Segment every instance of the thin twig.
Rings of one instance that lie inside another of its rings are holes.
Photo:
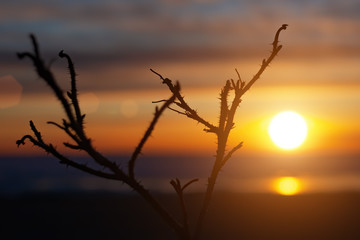
[[[181,186],[181,183],[179,179],[177,177],[175,180],[171,180],[170,183],[173,187],[178,196],[183,217],[183,223],[184,233],[185,239],[191,239],[191,235],[189,229],[188,219],[188,215],[184,198],[184,191],[188,186],[197,181],[199,180],[197,179],[193,179],[188,182],[183,186]]]
[[[279,40],[278,42],[280,32],[287,29],[288,24],[283,24],[277,31],[275,35],[273,43],[272,42],[273,48],[271,54],[266,60],[264,59],[260,68],[258,71],[250,81],[249,83],[245,85],[242,91],[242,95],[243,94],[248,91],[251,87],[260,77],[266,68],[282,48],[282,45],[278,45]]]
[[[176,97],[179,101],[181,103],[177,104],[177,105],[183,109],[185,110],[186,116],[195,120],[201,123],[207,127],[206,131],[208,132],[212,132],[216,133],[217,131],[217,127],[216,127],[198,115],[197,111],[191,108],[186,102],[183,97],[180,93],[180,87],[179,89],[175,87],[177,84],[174,85],[170,79],[166,78],[163,77],[163,76],[152,69],[150,69],[150,71],[159,76],[162,81],[162,83],[167,85],[169,89]]]
[[[159,110],[157,107],[152,121],[151,122],[144,135],[135,149],[128,163],[128,173],[131,178],[135,177],[134,171],[135,165],[136,160],[141,152],[142,149],[148,138],[150,137],[153,130],[158,120],[164,111],[172,104],[175,99],[175,95],[173,94],[160,108]]]
[[[171,107],[168,107],[169,109],[181,115],[183,115],[187,116],[187,114],[178,110]]]
[[[221,167],[223,167],[229,159],[230,159],[234,152],[241,148],[243,146],[243,142],[240,143],[231,149],[225,156],[221,164]]]
[[[68,67],[71,79],[71,93],[68,92],[68,94],[72,101],[76,116],[77,121],[80,127],[83,123],[83,116],[82,116],[79,104],[78,97],[77,89],[76,84],[76,74],[73,62],[70,56],[67,54],[66,54],[63,50],[59,52],[59,57],[64,58],[64,57],[67,59],[68,63]]]

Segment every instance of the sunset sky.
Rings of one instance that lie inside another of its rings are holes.
[[[185,1],[176,0],[138,1],[26,1],[14,0],[1,3],[0,18],[0,153],[2,181],[6,180],[5,171],[14,175],[23,173],[24,165],[19,172],[11,159],[46,155],[29,144],[17,149],[15,142],[25,134],[30,134],[29,120],[33,120],[46,139],[61,147],[65,135],[52,126],[47,125],[46,121],[61,121],[64,115],[61,107],[44,82],[37,77],[29,60],[17,60],[16,52],[31,51],[29,32],[36,35],[44,58],[55,74],[63,89],[68,89],[70,85],[65,61],[56,56],[61,49],[72,56],[77,71],[81,104],[86,114],[86,129],[98,150],[109,156],[129,156],[152,118],[156,104],[151,102],[170,97],[170,93],[157,76],[150,72],[150,68],[173,80],[180,80],[182,92],[189,104],[212,123],[216,124],[218,120],[220,90],[227,79],[236,78],[235,67],[244,81],[249,81],[259,68],[263,58],[269,55],[274,34],[283,23],[289,24],[289,28],[281,33],[280,39],[283,49],[251,90],[244,96],[235,121],[235,128],[229,142],[229,148],[244,140],[244,146],[233,157],[220,175],[219,185],[224,188],[248,191],[267,191],[271,179],[282,176],[294,176],[303,181],[304,191],[360,190],[360,2],[356,0],[268,1],[231,1],[209,0]],[[170,178],[181,176],[188,178],[200,176],[205,178],[216,149],[216,137],[203,131],[203,126],[174,112],[166,111],[143,151],[144,159],[156,156],[173,159],[166,163],[175,175],[164,174],[159,177]],[[304,117],[308,125],[308,137],[301,146],[292,150],[283,150],[273,144],[266,130],[272,117],[285,110],[295,111]],[[150,167],[142,171],[148,178],[155,170]],[[65,168],[53,160],[52,168]],[[32,170],[40,166],[27,162]],[[68,155],[80,155],[66,150]],[[174,171],[174,166],[179,166],[179,172]],[[146,162],[143,167],[152,165]]]

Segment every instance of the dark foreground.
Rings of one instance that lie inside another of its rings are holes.
[[[2,196],[0,202],[1,217],[0,230],[0,239],[95,239],[177,239],[171,231],[144,201],[136,196],[104,193],[47,193],[45,194],[30,194],[18,196]],[[308,240],[331,239],[360,239],[360,193],[324,194],[303,195],[287,197],[277,195],[251,194],[218,193],[214,196],[203,233],[203,239],[267,239],[285,240],[300,239]],[[159,199],[173,210],[177,205],[177,199],[172,195],[160,195]],[[202,198],[201,194],[189,194],[187,198],[190,210],[196,208]],[[174,210],[174,215],[178,214]]]

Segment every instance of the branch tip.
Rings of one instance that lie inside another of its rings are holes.
[[[40,58],[39,49],[38,45],[37,40],[34,34],[32,34],[31,32],[30,37],[34,50],[35,56],[36,58]]]
[[[65,57],[64,50],[61,50],[58,55],[60,55],[58,56],[62,58]]]

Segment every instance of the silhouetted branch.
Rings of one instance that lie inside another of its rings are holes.
[[[182,211],[183,219],[183,225],[184,231],[186,234],[187,239],[191,239],[191,235],[189,230],[188,217],[186,206],[184,199],[183,193],[186,187],[187,187],[191,184],[199,180],[200,179],[193,179],[188,182],[183,186],[181,186],[181,183],[179,179],[177,177],[175,180],[171,180],[170,183],[173,187],[177,194],[180,202],[180,206]]]
[[[232,79],[227,80],[220,93],[220,110],[218,127],[198,115],[197,111],[190,107],[181,94],[179,82],[173,84],[171,80],[150,69],[154,73],[161,78],[163,84],[167,85],[172,95],[169,99],[157,101],[154,103],[162,103],[161,107],[156,107],[152,120],[128,161],[128,172],[124,171],[117,163],[110,160],[95,149],[92,144],[91,139],[86,136],[84,128],[84,120],[85,114],[81,113],[76,82],[76,74],[73,62],[70,56],[60,50],[59,57],[66,58],[71,80],[71,88],[66,97],[49,68],[45,66],[40,54],[38,43],[34,35],[30,35],[34,53],[26,52],[16,54],[20,59],[29,58],[32,62],[38,75],[48,84],[63,107],[66,116],[61,124],[51,121],[46,122],[55,126],[66,133],[73,142],[63,142],[64,146],[72,150],[85,151],[102,171],[77,162],[63,155],[50,143],[46,143],[32,121],[30,121],[31,135],[25,135],[15,143],[19,146],[24,145],[27,140],[51,155],[60,160],[60,163],[70,166],[98,177],[120,181],[126,184],[146,200],[151,206],[177,234],[183,240],[199,239],[205,216],[209,206],[219,172],[236,151],[242,147],[242,142],[228,151],[226,149],[230,132],[234,126],[234,117],[242,97],[260,77],[263,72],[282,48],[279,44],[279,34],[288,27],[284,23],[276,32],[272,46],[272,51],[269,57],[263,60],[259,70],[247,84],[241,78],[239,72],[235,69],[238,78],[236,81]],[[189,226],[189,220],[184,198],[184,190],[199,179],[194,179],[182,185],[179,179],[171,180],[170,182],[178,196],[182,213],[182,224],[177,221],[153,196],[135,177],[135,164],[145,144],[151,135],[159,119],[167,108],[205,125],[205,131],[215,133],[217,137],[217,146],[214,164],[208,179],[208,183],[203,201],[193,234]],[[229,101],[230,92],[233,91],[233,99]],[[170,107],[174,103],[180,110]]]
[[[69,92],[67,92],[68,95],[72,101],[76,116],[77,121],[80,127],[81,126],[82,126],[85,115],[82,115],[81,112],[78,100],[78,95],[76,85],[76,74],[75,70],[71,57],[67,54],[65,54],[63,50],[59,52],[59,57],[64,58],[64,57],[67,59],[68,63],[68,67],[71,79],[71,93]]]
[[[32,34],[30,34],[30,36],[34,50],[35,56],[35,58],[40,59],[39,48],[38,49],[38,44],[34,35]]]
[[[186,112],[184,114],[188,117],[195,120],[200,123],[201,123],[207,127],[207,129],[203,129],[208,132],[214,132],[214,134],[217,130],[217,127],[216,127],[208,122],[198,115],[197,111],[191,108],[185,101],[183,97],[180,92],[180,88],[175,87],[177,84],[174,85],[171,80],[167,78],[163,78],[161,74],[158,73],[152,69],[149,70],[153,72],[153,73],[159,76],[162,81],[162,83],[167,85],[169,89],[176,97],[179,101],[180,102],[176,104]]]
[[[229,109],[227,109],[227,104],[224,98],[228,90],[229,81],[226,82],[224,89],[221,94],[221,108],[220,115],[219,130],[217,133],[217,146],[216,157],[211,174],[209,178],[204,200],[201,208],[194,235],[194,239],[199,239],[205,216],[209,206],[210,201],[219,172],[235,151],[239,149],[242,145],[242,142],[236,146],[226,154],[226,148],[228,137],[232,128],[234,127],[234,122],[233,122],[236,111],[241,102],[241,98],[260,77],[261,75],[280,50],[281,50],[282,46],[278,46],[278,40],[280,32],[286,29],[288,25],[284,23],[277,31],[274,38],[273,47],[272,51],[269,57],[263,60],[261,67],[248,84],[245,84],[240,77],[240,75],[236,69],[238,79],[237,81],[231,80],[231,85],[235,95]],[[227,116],[221,116],[226,112]],[[226,126],[222,128],[224,124]]]
[[[273,59],[278,53],[281,50],[282,46],[283,45],[278,45],[279,41],[278,42],[280,32],[283,30],[286,30],[288,24],[283,24],[277,31],[275,35],[273,43],[272,42],[273,48],[271,54],[267,59],[264,59],[260,68],[258,71],[250,81],[243,89],[242,95],[243,94],[248,91],[253,84],[258,80],[263,72]]]
[[[187,116],[187,114],[178,110],[171,107],[169,107],[169,109],[179,114]]]
[[[219,131],[223,131],[224,130],[224,126],[227,120],[229,108],[228,110],[228,103],[227,101],[230,89],[231,89],[230,85],[230,81],[228,80],[225,85],[221,92],[220,97],[220,107],[219,126]]]
[[[150,136],[158,120],[162,114],[173,102],[175,98],[175,97],[174,93],[160,108],[156,107],[153,120],[151,122],[143,137],[135,149],[128,163],[128,173],[131,178],[135,178],[134,169],[136,160],[141,152],[142,149],[145,143]]]
[[[283,24],[277,31],[275,35],[273,43],[272,42],[273,47],[273,51],[278,48],[278,44],[279,43],[278,39],[279,39],[280,32],[283,30],[287,30],[286,29],[288,26],[288,24]],[[283,46],[279,46],[280,47],[281,47]]]
[[[234,152],[241,148],[243,144],[243,142],[240,143],[234,147],[233,148],[233,149],[228,152],[224,158],[221,164],[221,167],[223,167],[229,159],[230,159]]]
[[[100,171],[82,164],[76,162],[66,157],[56,150],[52,144],[48,144],[44,142],[40,133],[36,128],[32,121],[30,121],[30,126],[34,136],[26,135],[16,141],[17,146],[24,145],[27,139],[35,145],[39,147],[48,153],[59,159],[61,164],[67,165],[96,176],[120,181],[126,184],[145,199],[152,207],[178,235],[186,239],[183,226],[176,221],[168,212],[150,193],[146,188],[141,185],[139,181],[134,178],[134,168],[135,162],[143,146],[147,140],[159,118],[167,107],[175,101],[175,94],[165,102],[160,109],[156,108],[154,118],[144,136],[140,142],[129,162],[132,167],[130,167],[129,176],[119,167],[117,163],[111,161],[98,152],[92,145],[90,138],[87,137],[84,130],[83,121],[85,115],[82,115],[78,99],[76,84],[76,73],[71,58],[62,51],[59,54],[60,57],[64,57],[68,60],[68,65],[71,81],[71,92],[66,92],[72,103],[71,105],[65,97],[62,91],[56,81],[51,71],[44,65],[39,53],[38,45],[35,36],[30,35],[34,50],[34,54],[27,52],[17,54],[20,59],[27,57],[31,59],[39,76],[48,84],[61,103],[65,112],[67,119],[63,119],[62,124],[51,121],[47,123],[53,125],[66,133],[76,144],[64,142],[65,146],[73,150],[79,150],[84,151],[105,171]],[[178,92],[180,87],[178,83],[175,87]]]
[[[115,179],[119,180],[117,176],[115,174],[111,174],[96,170],[92,168],[85,166],[87,165],[77,163],[64,156],[57,151],[53,146],[52,144],[46,144],[43,140],[41,134],[36,128],[33,122],[31,121],[30,120],[30,125],[31,129],[35,136],[35,138],[30,135],[26,135],[21,138],[21,139],[16,141],[17,146],[25,144],[25,140],[28,139],[36,146],[40,147],[41,148],[46,152],[52,155],[58,159],[59,159],[61,164],[64,164],[68,166],[71,166],[80,170],[91,174],[97,176],[104,178],[111,179]]]
[[[38,45],[36,39],[34,35],[30,35],[33,44],[34,50],[34,54],[29,53],[27,52],[18,54],[19,58],[28,57],[32,60],[38,74],[50,87],[54,93],[61,103],[65,111],[66,116],[69,120],[63,120],[63,124],[62,128],[59,124],[54,124],[54,122],[49,122],[52,124],[63,129],[78,145],[79,148],[83,149],[99,164],[110,169],[113,172],[120,175],[124,175],[116,164],[110,161],[104,157],[99,153],[92,147],[90,139],[86,137],[83,126],[78,122],[84,117],[77,118],[72,109],[70,104],[64,95],[62,90],[57,83],[53,75],[49,69],[44,65],[39,53]],[[75,72],[70,58],[67,59],[70,60],[69,65],[72,81],[72,94],[71,98],[73,102],[75,102],[78,107],[77,98],[75,80]],[[62,53],[61,55],[66,57],[66,54]],[[79,116],[80,114],[80,110],[78,110]],[[74,103],[72,107],[75,107]],[[65,146],[70,146],[65,144]]]
[[[47,122],[48,124],[53,125],[64,131],[69,136],[77,143],[77,149],[81,149],[86,150],[79,146],[82,145],[81,141],[77,135],[71,131],[70,126],[66,121],[67,120],[63,119],[63,125],[61,125],[57,123],[50,121]],[[68,143],[64,143],[65,146],[69,147],[70,145]]]
[[[22,59],[25,57],[29,57],[32,61],[39,76],[48,84],[55,94],[55,95],[60,101],[66,113],[66,114],[69,118],[70,122],[74,123],[73,115],[70,107],[68,102],[65,98],[63,92],[60,88],[56,82],[54,77],[50,70],[44,65],[43,61],[40,56],[37,42],[35,36],[31,34],[30,37],[32,41],[34,49],[35,55],[32,54],[28,52],[20,53],[17,54],[20,59]]]

